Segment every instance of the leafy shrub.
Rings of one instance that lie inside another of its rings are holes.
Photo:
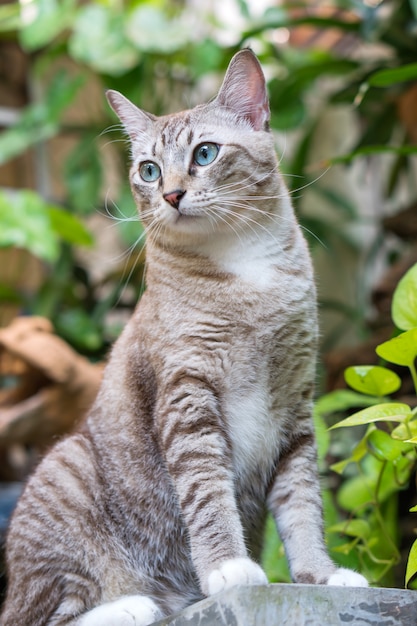
[[[375,348],[383,364],[378,365],[349,367],[345,372],[345,380],[354,391],[336,391],[324,398],[321,403],[321,412],[337,407],[337,401],[343,409],[361,405],[366,407],[332,426],[331,429],[359,426],[365,430],[348,457],[333,465],[332,469],[338,473],[348,475],[337,494],[338,504],[349,514],[347,520],[333,525],[328,531],[342,534],[350,539],[337,548],[342,553],[356,552],[363,572],[374,582],[384,581],[400,561],[398,521],[398,494],[407,487],[417,468],[417,400],[413,397],[410,404],[393,400],[390,396],[400,389],[402,381],[399,375],[384,365],[385,362],[409,369],[417,393],[416,359],[417,355],[417,263],[406,274],[399,283],[394,293],[392,305],[392,318],[397,329],[394,337]],[[411,585],[417,574],[417,540],[410,549],[405,579],[406,585]],[[417,506],[410,509],[417,512]]]

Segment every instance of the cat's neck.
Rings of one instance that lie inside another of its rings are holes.
[[[168,271],[171,277],[192,276],[193,280],[199,277],[235,277],[267,288],[277,269],[289,270],[295,264],[295,255],[299,255],[299,241],[303,241],[290,204],[287,209],[278,216],[273,216],[264,223],[251,226],[240,231],[229,229],[206,237],[184,238],[156,241],[148,240],[147,249],[148,271],[148,280],[159,282],[158,276]]]

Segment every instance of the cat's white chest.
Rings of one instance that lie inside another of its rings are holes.
[[[260,258],[253,255],[247,255],[249,256],[237,259],[232,258],[223,260],[222,269],[228,273],[232,274],[242,280],[256,286],[261,289],[266,289],[272,285],[276,279],[276,269],[270,259],[261,257]]]
[[[272,286],[276,280],[277,275],[276,266],[279,259],[279,247],[276,241],[267,237],[260,239],[258,237],[241,239],[235,237],[232,241],[228,240],[213,242],[208,252],[209,255],[220,271],[230,274],[245,282],[249,283],[253,286],[263,290]]]
[[[258,384],[246,389],[237,389],[229,394],[226,400],[226,413],[229,432],[232,444],[234,469],[237,475],[243,477],[249,473],[261,470],[267,472],[269,468],[278,457],[279,445],[279,436],[277,420],[273,415],[270,404],[270,400],[261,379]]]

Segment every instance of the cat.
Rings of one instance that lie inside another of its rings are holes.
[[[312,414],[318,329],[314,277],[307,245],[297,222],[276,160],[264,74],[255,55],[247,48],[233,56],[216,99],[183,112],[160,117],[142,111],[116,91],[108,91],[107,98],[130,138],[132,157],[130,185],[147,235],[146,291],[112,351],[95,405],[78,431],[61,441],[49,452],[31,477],[12,517],[7,540],[8,591],[1,626],[143,626],[179,610],[193,602],[239,584],[264,585],[268,580],[259,563],[267,507],[274,516],[286,553],[293,581],[304,583],[367,586],[361,574],[335,566],[325,550]]]

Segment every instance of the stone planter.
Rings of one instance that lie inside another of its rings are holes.
[[[417,591],[382,588],[356,588],[287,584],[276,584],[262,587],[238,587],[204,600],[187,608],[179,614],[157,622],[153,626],[388,626],[417,626]]]

